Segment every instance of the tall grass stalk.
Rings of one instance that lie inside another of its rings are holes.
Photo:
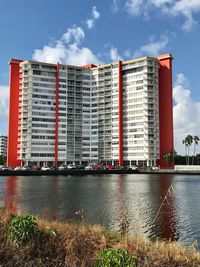
[[[168,188],[168,189],[165,196],[164,197],[158,210],[152,222],[152,224],[154,224],[163,206],[166,201],[168,204],[168,196],[171,196],[171,193],[175,193],[175,191],[172,185]]]

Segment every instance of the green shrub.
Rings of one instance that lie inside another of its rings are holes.
[[[99,252],[94,264],[94,267],[136,267],[135,260],[135,258],[124,249],[108,248],[110,249],[105,249]]]
[[[36,218],[33,216],[27,215],[23,215],[25,216],[15,216],[12,220],[9,226],[8,233],[8,238],[18,244],[24,244],[34,239],[36,236],[38,232],[38,226],[37,228]]]

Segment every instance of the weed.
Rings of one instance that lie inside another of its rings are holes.
[[[119,224],[118,222],[119,229],[118,232],[120,233],[121,237],[121,239],[127,239],[129,231],[130,225],[130,220],[126,214],[124,213],[120,216],[119,220]]]
[[[27,243],[35,238],[38,232],[37,224],[36,222],[36,218],[33,216],[27,215],[23,215],[25,216],[15,216],[12,220],[9,226],[8,233],[8,238],[13,241],[18,245]]]
[[[59,234],[58,230],[54,228],[46,227],[45,231],[46,229],[45,233],[48,235],[53,236],[57,236]]]
[[[99,252],[99,253],[96,260],[95,259],[94,267],[103,267],[101,266],[108,267],[136,267],[135,263],[135,259],[128,251],[124,249],[114,248],[108,248],[110,249],[105,249]]]

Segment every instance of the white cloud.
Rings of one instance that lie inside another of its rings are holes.
[[[64,34],[63,35],[62,40],[65,41],[66,41],[66,43],[74,42],[78,44],[79,43],[85,38],[85,34],[82,28],[78,27],[75,26],[75,24],[72,28],[68,28],[66,33]]]
[[[111,47],[110,52],[110,60],[111,58],[112,62],[115,62],[119,60],[123,60],[119,53],[118,54],[118,49],[113,47]]]
[[[176,14],[182,13],[183,15],[187,16],[188,14],[192,14],[194,12],[198,12],[200,9],[200,1],[198,0],[189,0],[191,1],[185,0],[181,0],[177,1],[173,0],[174,4],[172,6],[171,10]]]
[[[95,64],[97,65],[102,63],[93,53],[89,48],[85,47],[80,47],[75,43],[70,45],[69,45],[67,49],[66,50],[66,54],[65,63],[67,64],[78,65],[91,64]]]
[[[188,32],[191,31],[196,24],[196,22],[191,15],[188,15],[187,18],[183,24],[182,28],[184,28],[182,29]]]
[[[96,6],[93,6],[91,14],[91,18],[87,20],[86,21],[87,28],[90,29],[94,28],[95,24],[95,21],[99,19],[100,17],[100,12],[98,11],[97,10]]]
[[[143,56],[156,56],[160,54],[167,46],[169,42],[169,37],[165,34],[166,35],[162,35],[159,40],[157,40],[156,42],[155,37],[151,37],[150,36],[149,41],[146,45],[142,46],[134,52],[133,57],[134,58],[140,57]]]
[[[100,14],[97,10],[96,6],[93,6],[92,13],[93,18],[95,19],[99,19],[100,18]]]
[[[33,59],[37,61],[53,63],[58,63],[56,62],[64,63],[64,62],[66,58],[66,48],[64,44],[60,41],[57,41],[54,45],[50,46],[46,45],[42,48],[44,49],[35,49],[33,56]]]
[[[72,28],[68,28],[61,38],[54,43],[52,44],[46,45],[41,49],[35,49],[35,50],[33,54],[33,60],[51,63],[55,63],[59,62],[65,64],[78,65],[91,64],[89,63],[96,64],[100,64],[102,63],[94,53],[87,47],[85,47],[81,46],[81,42],[84,40],[85,36],[83,29],[79,27],[73,26]]]
[[[134,16],[138,16],[142,14],[143,13],[144,13],[145,8],[146,4],[145,6],[145,0],[127,0],[125,3],[125,8],[129,14],[130,14]]]
[[[200,12],[200,1],[198,0],[189,0],[191,1],[185,0],[178,0],[180,1],[175,1],[174,4],[171,8],[170,12],[175,15],[177,15],[181,14],[185,17],[185,21],[183,25],[183,29],[187,31],[193,30],[192,29],[196,23],[196,22],[193,17],[193,14],[196,13]]]
[[[88,19],[86,22],[88,30],[89,29],[90,29],[94,27],[94,20],[92,19]]]
[[[185,0],[126,0],[125,3],[125,9],[130,15],[134,16],[138,16],[149,17],[153,12],[157,12],[166,14],[169,16],[181,16],[185,19],[182,26],[183,30],[187,31],[191,31],[196,23],[195,19],[194,18],[194,14],[200,12],[200,1],[198,0],[189,0],[191,1]]]
[[[9,87],[5,85],[0,85],[0,122],[1,128],[0,128],[2,132],[2,133],[6,133],[7,124],[8,118],[8,103],[9,91]]]
[[[173,106],[174,127],[175,145],[175,149],[179,154],[183,154],[184,156],[185,152],[184,145],[183,146],[182,141],[188,134],[195,135],[199,135],[200,123],[200,102],[196,101],[193,100],[191,96],[191,91],[187,88],[189,88],[189,84],[187,78],[181,73],[177,75],[177,77],[176,82],[175,82],[173,90],[174,108]]]

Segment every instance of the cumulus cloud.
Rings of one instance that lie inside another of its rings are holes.
[[[118,49],[113,47],[111,47],[110,52],[110,60],[111,58],[112,62],[115,62],[119,60],[123,60],[119,53],[118,54]]]
[[[41,49],[35,49],[34,53],[33,54],[33,59],[37,61],[39,61],[51,63],[55,63],[59,62],[64,64],[79,65],[90,64],[88,63],[96,64],[100,64],[102,63],[94,53],[87,47],[83,47],[81,44],[85,37],[85,34],[83,29],[74,25],[72,28],[68,28],[61,38],[52,44],[46,45]]]
[[[133,57],[134,58],[140,57],[143,56],[156,56],[163,52],[167,46],[169,42],[169,37],[165,34],[161,36],[159,40],[157,40],[156,41],[155,36],[150,37],[148,43],[143,46],[142,46],[134,52]],[[130,55],[130,52],[129,53]]]
[[[200,123],[200,102],[196,101],[193,100],[191,96],[191,92],[189,89],[189,83],[187,79],[184,75],[184,74],[181,73],[177,75],[173,90],[174,108],[173,106],[174,128],[175,144],[175,148],[179,154],[185,154],[185,150],[182,141],[188,134],[195,135],[199,135]]]
[[[125,3],[125,10],[131,15],[136,17],[141,15],[142,16],[147,17],[151,16],[153,12],[159,12],[167,14],[169,16],[181,16],[185,19],[182,26],[183,30],[187,31],[191,31],[196,23],[195,19],[194,18],[195,13],[199,13],[200,11],[200,1],[198,0],[189,0],[191,1],[185,0],[126,0]]]
[[[161,38],[156,38],[156,36],[150,36],[147,43],[134,51],[130,50],[132,49],[127,49],[123,52],[123,56],[119,54],[118,50],[117,48],[112,46],[110,49],[109,54],[109,58],[110,58],[112,62],[116,62],[118,60],[129,59],[136,58],[144,56],[157,56],[164,52],[168,45],[170,41],[170,38],[174,35],[172,34],[168,35],[167,33],[164,34],[159,37]]]
[[[78,44],[85,38],[85,34],[82,28],[78,27],[76,27],[75,24],[72,28],[68,28],[66,33],[63,34],[62,39],[64,41],[67,43],[74,42]]]
[[[100,12],[98,11],[97,10],[96,6],[93,6],[91,14],[91,18],[87,20],[86,21],[87,28],[90,29],[94,28],[95,24],[95,21],[99,19],[100,17]]]
[[[0,129],[2,133],[6,133],[7,124],[8,118],[8,103],[9,91],[9,87],[5,85],[0,85]]]

